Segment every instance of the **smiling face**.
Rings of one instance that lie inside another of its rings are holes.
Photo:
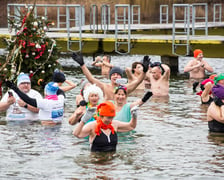
[[[113,73],[111,76],[111,82],[114,84],[116,84],[116,79],[121,79],[121,75],[117,73]]]
[[[89,100],[90,105],[92,106],[96,106],[98,103],[99,99],[99,95],[94,93],[90,93],[88,98]]]
[[[196,59],[200,61],[203,59],[203,53],[199,53]]]
[[[112,116],[101,116],[101,119],[103,123],[107,125],[111,123],[114,117]]]
[[[27,93],[30,91],[31,87],[31,83],[25,82],[21,83],[18,85],[18,87],[22,92]]]
[[[127,99],[127,96],[124,89],[119,89],[115,94],[114,98],[115,96],[115,102],[117,102],[119,104],[125,104]]]

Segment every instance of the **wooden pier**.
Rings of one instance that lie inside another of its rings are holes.
[[[172,24],[131,24],[131,50],[130,54],[145,54],[158,55],[162,56],[164,55],[168,55],[172,56],[172,44],[173,40],[172,31]],[[199,32],[199,35],[190,36],[189,40],[192,51],[197,48],[203,49],[205,57],[215,57],[224,58],[224,52],[223,54],[224,44],[224,23],[208,23],[209,33],[208,31],[208,36],[204,35],[203,32]],[[81,36],[83,44],[82,48],[82,52],[89,54],[101,51],[109,53],[114,53],[114,49],[115,37],[114,33],[115,29],[115,25],[110,25],[107,31],[105,32],[101,30],[95,31],[95,33],[91,32],[89,24],[82,27],[82,31]],[[61,29],[52,28],[47,32],[47,36],[56,39],[58,45],[62,47],[62,51],[67,51],[67,44],[68,36],[67,29],[59,28]],[[79,40],[80,35],[77,28],[70,28],[70,37],[74,40]],[[7,28],[0,28],[0,38],[5,38],[15,34],[13,32],[10,34]],[[186,36],[180,35],[175,38],[176,41],[186,41]],[[180,24],[174,28],[182,29],[184,25]],[[125,35],[119,37],[124,40],[126,35]],[[197,24],[198,27],[203,26],[203,24]],[[4,48],[2,43],[0,48]],[[219,32],[216,35],[215,31]],[[183,54],[184,56],[184,50],[182,50]]]

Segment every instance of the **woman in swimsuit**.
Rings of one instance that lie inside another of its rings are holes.
[[[97,115],[96,121],[88,122],[90,123],[85,124],[94,113],[96,108],[88,108],[86,113],[85,114],[81,119],[80,123],[76,126],[72,134],[79,138],[83,138],[89,136],[89,141],[92,153],[93,152],[111,152],[116,151],[116,147],[118,140],[117,136],[117,132],[127,132],[132,130],[136,127],[137,123],[137,107],[132,108],[131,113],[132,113],[132,117],[131,121],[127,123],[116,120],[113,120],[115,116],[116,112],[115,107],[113,103],[109,101],[105,101],[97,106],[97,111],[99,115],[98,117]]]
[[[214,96],[214,102],[212,102],[208,108],[207,113],[207,117],[209,129],[210,132],[220,132],[224,133],[224,86],[220,84],[216,84],[212,89],[212,92]]]
[[[201,91],[196,94],[199,95],[201,98],[201,103],[204,104],[210,104],[213,100],[212,91],[211,93],[212,88],[214,85],[214,81],[210,79],[206,79],[202,81],[200,86],[201,90]]]
[[[127,103],[127,88],[125,86],[121,85],[117,87],[116,86],[115,91],[114,102],[116,110],[116,115],[114,119],[124,122],[129,122],[131,119],[131,109],[135,106],[140,106],[144,104],[152,95],[153,94],[149,91],[144,95],[142,99],[139,99],[131,103]]]

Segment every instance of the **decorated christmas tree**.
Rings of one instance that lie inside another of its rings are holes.
[[[0,58],[0,86],[5,79],[13,80],[15,82],[18,75],[22,72],[29,74],[32,83],[32,87],[38,84],[38,80],[42,79],[46,82],[51,81],[53,73],[55,69],[61,69],[59,62],[58,64],[59,49],[56,45],[55,40],[50,38],[45,35],[49,28],[55,24],[51,21],[50,21],[45,17],[34,17],[34,6],[26,7],[22,10],[20,10],[20,17],[12,19],[8,19],[10,27],[10,31],[15,30],[15,35],[12,35],[9,39],[5,39],[7,44],[7,48],[8,54],[5,56]]]

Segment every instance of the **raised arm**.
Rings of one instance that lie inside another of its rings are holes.
[[[103,83],[97,79],[93,77],[93,76],[89,70],[84,63],[84,61],[82,55],[82,54],[73,53],[72,58],[80,65],[83,72],[83,73],[86,77],[90,83],[95,84],[98,86],[102,89],[104,89],[104,83]]]
[[[126,85],[127,89],[127,93],[129,94],[136,89],[141,82],[145,79],[146,73],[147,73],[150,62],[150,60],[149,56],[144,56],[142,65],[143,67],[143,73],[140,73],[142,74],[138,77],[140,78],[138,78],[130,83],[129,83]]]
[[[70,116],[68,120],[70,125],[75,125],[80,119],[84,113],[85,111],[85,106],[81,106],[77,108],[74,113]]]
[[[169,80],[170,76],[170,70],[169,66],[165,64],[161,64],[162,69],[163,67],[164,72],[163,76],[162,74],[163,78],[165,78],[167,80]]]
[[[95,106],[94,108],[88,108],[86,112],[82,117],[80,122],[75,128],[73,132],[73,135],[79,138],[83,138],[89,135],[90,135],[90,134],[92,130],[94,125],[95,125],[95,121],[87,123],[88,124],[84,124],[92,117],[96,110]]]
[[[131,71],[131,68],[129,67],[128,66],[125,70],[129,83],[130,82],[134,80],[133,75]]]
[[[130,122],[125,122],[114,120],[114,123],[117,127],[117,131],[120,132],[127,132],[132,130],[135,129],[136,125],[137,127],[137,118],[138,108],[139,107],[135,106],[131,109],[131,112],[132,118]]]
[[[98,55],[95,60],[91,65],[93,66],[100,67],[102,66],[102,62],[100,61],[102,61],[100,57]]]
[[[76,84],[73,82],[69,80],[65,80],[64,84],[65,83],[68,85],[66,86],[60,86],[60,89],[64,91],[65,92],[70,90],[76,87]]]
[[[132,103],[131,104],[130,106],[131,110],[134,106],[138,106],[139,107],[145,103],[153,94],[151,91],[147,91],[149,92],[145,93],[143,97],[141,98],[143,99],[138,99],[138,100]]]

